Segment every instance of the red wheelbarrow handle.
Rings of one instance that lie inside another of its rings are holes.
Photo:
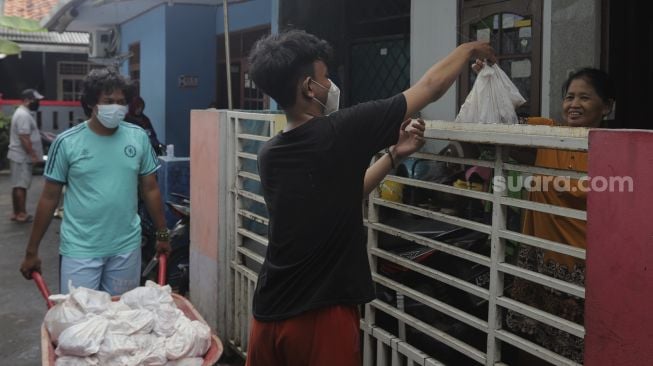
[[[163,287],[166,283],[167,265],[167,255],[163,254],[159,254],[158,273],[158,284]]]
[[[35,271],[31,273],[31,276],[39,290],[42,295],[46,301],[46,302],[48,309],[53,308],[54,304],[50,299],[49,301],[50,292],[42,277],[42,276],[39,272]]]

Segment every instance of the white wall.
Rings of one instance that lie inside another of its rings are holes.
[[[457,0],[412,0],[411,11],[410,68],[411,85],[417,82],[422,75],[435,63],[450,53],[457,45]],[[432,120],[453,120],[457,114],[456,107],[456,100],[457,90],[455,84],[441,99],[425,108],[422,112],[422,118]]]
[[[449,54],[457,45],[457,0],[412,0],[411,8],[410,59],[410,82],[413,86],[431,66]],[[448,92],[437,101],[429,105],[421,111],[421,117],[427,120],[442,120],[453,121],[457,113],[457,83],[450,88]],[[437,153],[447,145],[447,141],[428,140],[426,145],[422,148],[423,152]]]

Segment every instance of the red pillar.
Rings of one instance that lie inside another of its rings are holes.
[[[626,130],[596,130],[590,132],[589,173],[593,189],[588,196],[587,252],[585,337],[585,365],[653,365],[653,132]],[[615,176],[631,180],[633,190],[629,193],[627,181],[620,191],[617,183],[610,190],[610,179],[614,184]]]

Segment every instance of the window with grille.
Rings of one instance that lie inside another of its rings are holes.
[[[254,81],[250,79],[249,72],[244,72],[243,76],[244,80],[243,95],[244,95],[243,102],[243,108],[247,110],[261,110],[266,108],[266,100],[264,95],[262,91],[256,87]]]
[[[57,96],[58,100],[69,101],[76,101],[81,98],[83,80],[90,70],[103,67],[105,66],[84,62],[62,61],[58,63],[57,71],[58,87]]]

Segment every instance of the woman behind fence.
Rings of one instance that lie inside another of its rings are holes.
[[[593,128],[600,127],[603,120],[611,112],[615,97],[615,87],[605,72],[591,68],[583,68],[571,74],[563,85],[563,98],[562,105],[564,126]],[[512,289],[508,290],[508,295],[521,302],[578,324],[584,324],[584,300],[579,298],[517,278],[515,278]],[[506,315],[506,324],[511,331],[575,362],[582,363],[584,343],[582,339],[509,310]],[[584,287],[585,283],[585,264],[584,260],[522,244],[518,251],[517,266]],[[586,249],[586,221],[529,210],[524,213],[523,233],[532,236]],[[529,192],[529,201],[586,211],[587,206],[587,181],[567,179],[562,184],[546,177],[541,177],[541,189]],[[539,167],[587,172],[588,153],[544,148],[536,150],[534,165]],[[515,365],[538,365],[541,361],[521,352]],[[556,125],[553,120],[537,117],[528,119],[529,124]],[[482,65],[478,60],[473,69],[478,70]],[[512,156],[525,163],[534,163],[525,159]]]

